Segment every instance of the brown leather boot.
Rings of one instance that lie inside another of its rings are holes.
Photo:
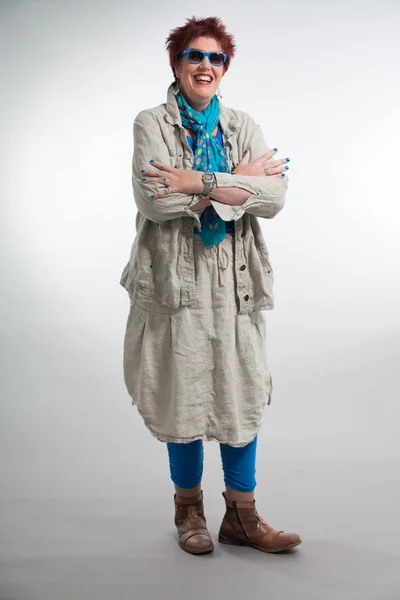
[[[203,489],[200,493],[195,496],[185,498],[174,494],[175,508],[175,524],[177,527],[179,535],[179,544],[181,548],[187,552],[195,554],[205,554],[214,551],[214,545],[207,529],[203,503]]]
[[[251,501],[232,501],[227,498],[226,492],[222,492],[226,505],[226,512],[220,528],[218,540],[224,544],[250,546],[263,552],[278,552],[292,548],[302,543],[299,535],[295,533],[288,533],[274,529],[260,517],[256,509],[255,500]]]

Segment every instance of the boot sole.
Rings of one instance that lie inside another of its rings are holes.
[[[224,535],[219,534],[218,541],[223,544],[238,546],[249,546],[254,548],[260,551],[270,553],[274,553],[293,548],[297,546],[302,543],[302,540],[276,548],[269,549],[250,542],[250,541],[233,538],[230,538]]]
[[[198,555],[201,554],[208,554],[214,551],[214,546],[208,549],[194,549],[186,547],[180,543],[179,544],[182,550],[189,553]]]

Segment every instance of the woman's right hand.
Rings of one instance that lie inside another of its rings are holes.
[[[272,149],[254,161],[250,163],[250,149],[246,152],[241,160],[232,172],[234,174],[238,174],[256,176],[277,176],[282,178],[281,173],[287,170],[279,165],[286,164],[286,159],[280,159],[272,160],[272,157],[276,152]],[[267,168],[269,170],[268,175],[264,172]]]

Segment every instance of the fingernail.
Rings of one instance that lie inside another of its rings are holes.
[[[142,181],[146,181],[146,178],[142,178]]]
[[[286,158],[286,161],[289,162],[290,160],[290,158]]]
[[[148,162],[152,163],[154,162],[154,159],[153,159]]]
[[[281,176],[284,177],[285,175],[285,173],[281,173]]]
[[[152,200],[154,197],[154,195],[151,195]]]
[[[248,152],[248,149],[247,149],[243,152],[246,153]]]
[[[279,149],[277,148],[272,149],[275,151],[276,151]]]
[[[142,168],[141,173],[144,173],[146,171],[143,169]]]
[[[285,169],[289,169],[289,166],[285,166]]]

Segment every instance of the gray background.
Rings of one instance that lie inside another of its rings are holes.
[[[251,592],[253,598],[356,599],[398,600],[400,596],[399,557],[399,480],[400,218],[398,185],[400,6],[398,2],[202,2],[52,1],[1,1],[1,11],[1,322],[2,326],[0,600],[43,600],[169,597],[213,598],[224,593],[238,599]],[[259,436],[256,498],[259,513],[276,528],[300,533],[304,543],[286,556],[218,545],[217,532],[224,513],[222,468],[217,443],[206,443],[203,485],[206,516],[217,549],[207,557],[195,557],[180,551],[173,519],[173,484],[169,476],[166,446],[151,436],[127,395],[122,376],[122,342],[130,300],[118,281],[135,235],[135,208],[131,188],[132,122],[138,111],[163,103],[172,77],[164,44],[170,30],[191,17],[219,16],[236,38],[237,54],[221,85],[223,103],[248,112],[261,125],[268,145],[279,148],[278,157],[291,157],[286,207],[273,221],[260,219],[275,273],[275,310],[267,312],[268,350],[275,391]]]

